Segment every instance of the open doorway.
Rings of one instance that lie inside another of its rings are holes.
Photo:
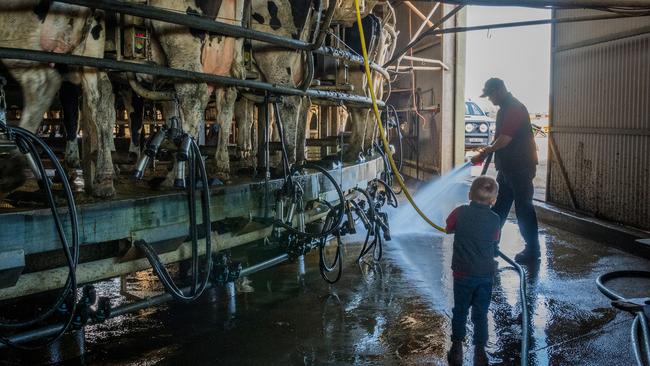
[[[467,156],[473,155],[472,150],[481,146],[494,137],[494,122],[498,109],[486,99],[479,97],[486,80],[492,77],[503,79],[510,92],[527,107],[536,135],[539,163],[535,180],[535,199],[545,200],[548,153],[548,129],[551,50],[551,26],[547,24],[527,27],[502,28],[468,32],[466,40],[465,117],[466,122],[465,147]],[[551,17],[551,10],[516,7],[483,7],[473,6],[467,8],[467,26],[515,22],[536,19],[547,19]],[[474,167],[471,175],[479,175],[482,167]],[[496,175],[492,164],[487,174]]]

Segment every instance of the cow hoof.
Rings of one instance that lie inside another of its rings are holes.
[[[229,172],[221,171],[216,171],[212,176],[212,177],[209,181],[213,180],[220,181],[222,185],[230,182],[230,174]],[[213,183],[209,184],[212,185],[212,184]]]
[[[110,178],[106,178],[98,179],[95,183],[92,190],[92,196],[99,198],[112,198],[115,194],[115,190],[112,177]]]

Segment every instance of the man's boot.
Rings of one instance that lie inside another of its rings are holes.
[[[454,341],[456,342],[452,342],[452,346],[447,355],[447,359],[450,366],[462,366],[463,364],[463,347],[462,342],[458,342]]]
[[[488,366],[489,364],[487,354],[484,347],[480,346],[476,346],[474,350],[474,366]]]
[[[540,260],[540,254],[539,250],[533,250],[525,249],[519,253],[515,256],[515,261],[519,263],[529,263],[534,262]]]

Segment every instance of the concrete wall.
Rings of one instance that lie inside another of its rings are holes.
[[[550,156],[547,195],[547,201],[564,206],[573,206],[570,191],[574,192],[576,209],[599,217],[646,230],[650,230],[650,17],[643,18],[562,24],[553,27],[551,99],[551,144],[555,144],[558,156]],[[577,10],[555,11],[554,17],[580,16],[593,15],[595,11]],[[566,180],[562,173],[560,159],[565,166]]]
[[[406,159],[404,166],[403,173],[411,177],[425,180],[448,170],[463,158],[464,114],[463,103],[464,87],[464,35],[457,36],[452,34],[441,37],[429,37],[413,50],[413,56],[418,57],[441,60],[448,66],[450,70],[430,71],[416,71],[414,77],[409,73],[400,74],[392,85],[393,91],[389,102],[401,110],[400,117],[408,121],[404,131],[405,135],[404,147]],[[398,49],[409,43],[410,35],[414,35],[422,22],[415,13],[411,13],[411,29],[409,33],[409,8],[402,3],[395,8],[398,20]],[[413,3],[423,14],[428,14],[435,4],[415,1]],[[409,112],[413,107],[412,77],[414,79],[420,117],[414,112]],[[448,13],[453,7],[448,5],[440,5],[432,20],[434,23],[440,19],[442,12]],[[448,20],[444,27],[453,27],[464,23],[464,12],[459,17]],[[435,66],[414,61],[414,66]],[[410,66],[411,62],[403,59],[401,66]],[[462,57],[457,57],[460,51]],[[459,130],[461,134],[457,139]]]

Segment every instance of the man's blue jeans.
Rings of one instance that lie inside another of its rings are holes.
[[[466,324],[470,306],[471,308],[471,316],[474,327],[473,344],[476,346],[486,346],[488,339],[488,322],[487,318],[489,305],[491,301],[491,297],[493,281],[493,277],[479,277],[465,276],[463,277],[454,278],[454,306],[452,312],[452,341],[456,342],[464,340],[466,333]]]
[[[497,180],[499,184],[499,190],[497,200],[492,210],[501,217],[501,222],[502,228],[505,223],[513,203],[514,202],[518,226],[526,244],[526,250],[532,253],[539,253],[538,223],[533,202],[534,189],[533,182],[536,172],[536,168],[513,171],[498,171]]]

